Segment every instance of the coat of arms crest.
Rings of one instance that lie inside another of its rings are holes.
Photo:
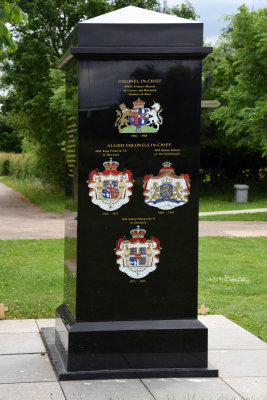
[[[144,277],[157,268],[157,263],[160,261],[158,256],[160,253],[159,240],[153,236],[149,239],[145,238],[146,231],[137,226],[137,228],[130,231],[132,238],[128,240],[120,238],[117,242],[117,246],[115,250],[117,257],[117,263],[119,266],[119,270],[125,273],[129,276],[135,279],[140,279]]]
[[[133,108],[129,109],[124,103],[119,105],[120,110],[116,110],[117,116],[116,120],[115,125],[121,133],[140,133],[157,132],[164,121],[161,115],[162,109],[159,103],[154,101],[154,104],[149,108],[145,108],[145,102],[139,98],[133,102]]]
[[[121,172],[117,170],[119,163],[111,159],[103,163],[105,170],[101,172],[94,170],[90,172],[89,177],[88,183],[89,191],[89,195],[93,203],[97,205],[101,208],[107,211],[112,211],[116,210],[125,204],[129,202],[129,198],[132,194],[132,189],[133,183],[132,176],[132,172],[128,170]]]
[[[153,175],[146,175],[144,178],[144,191],[145,201],[148,205],[156,207],[162,210],[169,210],[179,206],[181,206],[188,202],[188,196],[190,193],[190,188],[189,175],[185,174],[176,177],[174,169],[170,166],[173,165],[169,162],[164,162],[163,166],[160,170],[158,175],[154,177]]]

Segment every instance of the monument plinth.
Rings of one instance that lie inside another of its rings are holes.
[[[201,95],[201,61],[212,49],[202,47],[202,23],[197,22],[133,7],[125,8],[82,22],[69,38],[70,51],[61,63],[67,77],[67,105],[68,113],[67,161],[68,177],[67,182],[65,260],[64,304],[57,309],[57,321],[54,341],[52,330],[43,331],[60,379],[79,379],[196,376],[218,376],[218,371],[208,366],[207,353],[207,329],[197,318],[199,146],[199,130]],[[77,236],[75,227],[76,205],[78,213]]]

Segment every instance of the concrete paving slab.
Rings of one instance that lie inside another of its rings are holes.
[[[267,377],[246,377],[244,378],[224,378],[224,381],[232,388],[240,394],[243,398],[251,400],[267,400]]]
[[[81,381],[64,381],[60,383],[67,400],[152,400],[152,396],[142,383],[140,380],[132,379],[119,379],[115,380],[99,380],[91,381],[93,380]]]
[[[171,378],[167,379],[144,379],[142,380],[148,389],[156,400],[221,400],[219,399],[228,400],[237,400],[242,399],[238,394],[219,378]]]
[[[51,327],[55,327],[55,319],[37,319],[36,322],[39,329],[40,331],[41,329],[42,328]]]
[[[34,319],[23,319],[19,320],[0,320],[0,334],[3,333],[19,333],[34,332],[39,333],[38,328],[36,323]]]
[[[16,354],[37,353],[41,353],[45,352],[45,348],[42,341],[39,333],[2,333],[0,336],[0,354]]]
[[[239,329],[233,328],[209,328],[208,335],[208,349],[214,349],[229,350],[231,349],[236,350],[240,349],[247,350],[254,350],[258,349],[267,350],[267,343],[258,338],[254,335],[244,329],[240,327]]]
[[[0,388],[0,400],[65,400],[65,398],[60,387],[59,383],[55,382],[39,382],[37,383],[28,383],[6,384],[2,384]]]
[[[21,354],[17,355],[0,355],[0,383],[21,383],[32,382],[53,381],[57,381],[56,377],[47,355],[35,354]]]
[[[207,328],[240,328],[240,326],[236,324],[232,321],[222,315],[198,315],[198,317],[199,321],[203,323]]]
[[[215,367],[219,369],[219,376],[223,378],[230,377],[262,377],[267,376],[267,350],[209,350],[209,362]]]

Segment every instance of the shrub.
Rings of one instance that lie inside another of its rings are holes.
[[[29,153],[20,154],[10,153],[0,153],[0,175],[7,175],[12,176],[19,179],[34,178],[40,178],[41,176],[40,170],[37,166],[37,162],[36,158],[33,154]]]
[[[15,153],[8,153],[0,152],[0,175],[9,175],[10,161],[11,158],[15,156]]]
[[[63,175],[61,169],[64,162],[60,161],[58,166],[56,166],[55,158],[48,154],[47,155],[46,159],[42,158],[36,149],[31,152],[20,153],[22,154],[14,153],[8,153],[0,152],[0,176],[6,176],[8,175],[22,180],[27,179],[32,179],[39,178],[43,183],[47,183],[58,186],[62,188],[64,183],[63,180],[58,178]]]

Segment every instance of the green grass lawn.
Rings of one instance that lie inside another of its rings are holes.
[[[63,239],[49,240],[20,240],[0,241],[0,303],[4,303],[10,309],[6,314],[6,318],[44,318],[55,317],[55,309],[62,303],[63,291]]]
[[[218,211],[237,210],[256,208],[267,208],[267,188],[262,185],[254,185],[249,188],[248,197],[248,203],[235,203],[232,201],[234,197],[234,190],[232,184],[213,185],[201,184],[200,189],[200,212]],[[242,219],[243,214],[238,217]]]
[[[210,314],[221,314],[232,320],[267,342],[267,295],[266,291],[267,283],[267,237],[245,238],[205,237],[200,238],[199,259],[199,304],[205,303],[206,307],[210,307]]]
[[[38,179],[32,180],[20,180],[16,178],[8,176],[1,176],[0,181],[10,187],[14,190],[21,193],[26,197],[32,202],[39,205],[47,212],[55,212],[64,213],[64,205],[65,195],[64,190],[50,184],[42,184]]]
[[[200,215],[199,220],[203,220],[212,221],[216,220],[241,221],[239,220],[246,221],[267,221],[267,212],[262,212],[260,213],[247,213],[223,215],[205,216],[201,216]]]
[[[210,308],[210,314],[222,314],[248,330],[267,342],[267,296],[266,292],[267,280],[267,256],[266,252],[267,238],[262,237],[252,238],[204,237],[200,239],[199,260],[199,306],[203,303]],[[63,240],[58,238],[53,240],[34,240],[0,241],[0,303],[5,303],[9,308],[5,318],[47,318],[55,316],[55,308],[62,303],[63,273]]]

